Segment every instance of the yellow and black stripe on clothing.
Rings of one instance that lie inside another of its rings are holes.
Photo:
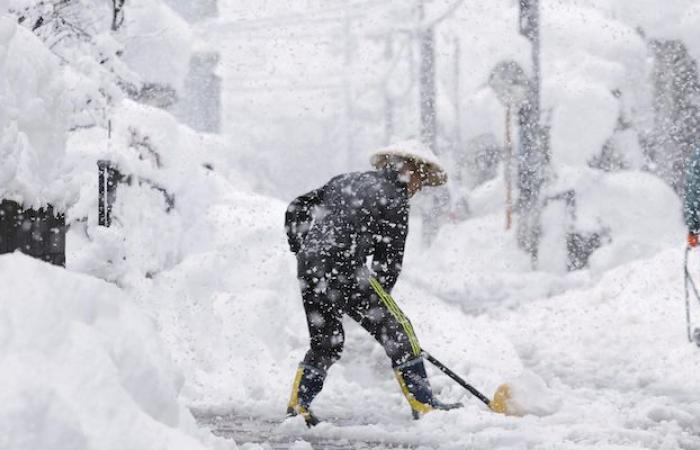
[[[391,295],[386,292],[381,285],[375,278],[371,277],[369,280],[371,286],[379,298],[403,329],[410,343],[414,356],[420,356],[421,348],[411,323],[392,298]]]
[[[349,282],[343,283],[337,277],[317,278],[309,276],[302,279],[302,293],[310,338],[310,348],[302,363],[325,373],[332,364],[340,358],[344,343],[343,315],[347,314],[369,332],[384,348],[391,361],[394,368],[421,355],[420,345],[410,321],[376,279],[372,278],[361,283],[349,277]]]

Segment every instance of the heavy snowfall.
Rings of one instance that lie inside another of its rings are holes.
[[[694,151],[700,151],[700,2],[695,0],[0,0],[0,450],[234,449],[700,449],[700,317],[700,300],[691,282],[700,283],[700,247],[687,220]],[[460,409],[432,411],[415,420],[383,346],[346,314],[343,356],[328,369],[325,384],[311,406],[322,422],[308,428],[302,415],[285,415],[299,363],[306,357],[310,338],[295,257],[285,232],[285,214],[291,201],[344,173],[374,170],[369,160],[377,150],[407,140],[418,142],[436,157],[447,176],[446,185],[425,187],[412,198],[402,269],[391,296],[409,319],[422,348],[490,399],[502,384],[509,386],[508,415],[495,412],[432,364],[425,363],[433,393],[444,402],[464,404]]]

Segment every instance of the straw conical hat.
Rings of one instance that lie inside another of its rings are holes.
[[[447,180],[447,175],[434,152],[418,140],[407,140],[392,144],[388,146],[374,151],[371,156],[370,161],[373,167],[379,169],[385,167],[390,157],[396,156],[413,161],[417,165],[423,179],[423,183],[427,186],[438,186],[444,184]]]

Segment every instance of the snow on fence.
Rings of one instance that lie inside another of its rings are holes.
[[[11,253],[17,250],[29,255],[58,266],[65,266],[65,238],[66,230],[64,214],[58,212],[50,205],[37,209],[25,209],[19,203],[3,199],[0,203],[0,254]]]

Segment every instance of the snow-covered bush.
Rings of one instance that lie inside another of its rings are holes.
[[[0,16],[0,158],[2,162],[0,169],[0,197],[21,201],[27,206],[40,206],[50,202],[60,207],[66,204],[71,193],[64,175],[64,163],[66,136],[71,116],[70,100],[72,92],[77,89],[80,80],[69,73],[68,69],[61,66],[58,57],[51,53],[39,39],[8,16]]]

